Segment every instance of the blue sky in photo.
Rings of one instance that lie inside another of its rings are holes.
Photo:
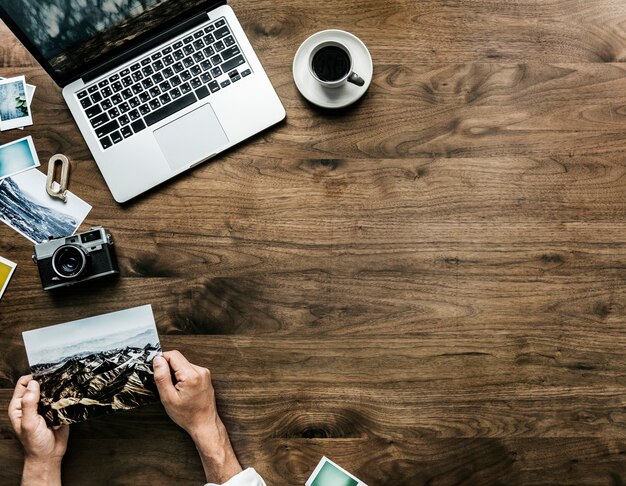
[[[29,146],[28,139],[24,139],[16,143],[0,148],[0,177],[4,177],[36,166],[36,161],[34,160]]]

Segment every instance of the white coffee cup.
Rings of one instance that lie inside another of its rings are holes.
[[[321,42],[313,48],[309,57],[309,69],[310,73],[318,83],[327,88],[337,88],[342,86],[349,82],[358,86],[362,86],[366,83],[360,76],[353,71],[353,63],[352,56],[349,49],[343,44],[336,41],[331,40]]]

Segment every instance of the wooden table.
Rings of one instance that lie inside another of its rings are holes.
[[[232,0],[232,4],[287,109],[287,121],[127,205],[115,204],[54,84],[3,25],[0,29],[1,76],[24,74],[36,87],[33,128],[0,134],[1,143],[32,134],[42,161],[61,151],[74,161],[71,190],[94,206],[85,224],[104,224],[116,237],[123,276],[118,283],[76,290],[63,298],[41,290],[28,241],[0,224],[0,254],[18,263],[17,272],[0,304],[0,484],[18,484],[22,454],[5,414],[15,379],[28,371],[21,331],[148,303],[153,305],[164,348],[181,350],[190,360],[212,368],[221,412],[243,465],[256,467],[271,485],[302,485],[322,455],[331,457],[370,485],[469,484],[622,484],[626,477],[626,72],[626,3],[620,0],[387,0],[318,1]],[[66,485],[200,485],[204,477],[193,444],[158,405],[73,426],[63,470]],[[371,89],[358,105],[338,113],[315,109],[298,94],[290,73],[296,48],[308,35],[325,28],[349,29],[370,47],[376,69]]]

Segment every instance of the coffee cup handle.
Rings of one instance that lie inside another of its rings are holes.
[[[364,86],[365,82],[359,75],[354,72],[351,72],[351,73],[348,77],[347,81],[354,84],[358,86]]]

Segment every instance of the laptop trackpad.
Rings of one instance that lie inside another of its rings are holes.
[[[228,139],[215,114],[210,104],[207,104],[179,118],[160,128],[153,133],[170,167],[174,170],[199,162],[213,155],[228,143]]]

